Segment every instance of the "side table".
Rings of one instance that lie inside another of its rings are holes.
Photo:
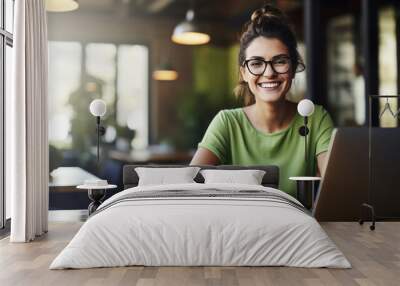
[[[320,181],[322,177],[316,177],[304,176],[302,177],[290,177],[289,179],[297,182],[297,199],[309,210],[313,209],[315,199],[317,195],[318,189],[315,184]]]
[[[89,199],[93,202],[91,202],[88,207],[89,217],[98,208],[103,201],[104,198],[106,194],[107,189],[112,189],[118,187],[115,185],[106,185],[102,186],[88,185],[80,185],[76,187],[79,189],[87,189]]]

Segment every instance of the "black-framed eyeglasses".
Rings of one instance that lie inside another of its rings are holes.
[[[273,71],[278,74],[284,74],[289,72],[291,65],[291,61],[290,57],[286,56],[278,56],[280,57],[273,58],[269,61],[263,60],[265,59],[259,58],[249,59],[244,61],[243,65],[246,66],[250,73],[257,76],[264,74],[265,71],[268,65],[269,64],[270,64]]]

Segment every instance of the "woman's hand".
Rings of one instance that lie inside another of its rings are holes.
[[[190,165],[216,165],[220,164],[220,161],[218,157],[213,153],[207,149],[205,148],[199,147],[195,154],[194,155],[190,163]]]

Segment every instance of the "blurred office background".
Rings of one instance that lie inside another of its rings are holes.
[[[244,23],[249,20],[252,11],[262,5],[265,1],[257,0],[79,0],[79,9],[63,13],[48,12],[49,59],[49,136],[51,191],[71,195],[72,189],[62,189],[68,185],[68,172],[71,177],[91,178],[88,174],[106,179],[122,188],[122,166],[126,163],[188,163],[213,116],[221,109],[242,106],[232,95],[238,76],[238,36]],[[290,97],[294,102],[306,97],[323,106],[331,113],[336,126],[362,126],[369,123],[368,94],[398,94],[399,80],[400,2],[385,0],[375,1],[361,0],[271,0],[289,16],[298,38],[300,51],[305,60],[307,71],[296,75]],[[194,9],[196,19],[211,38],[208,44],[193,46],[176,44],[170,40],[174,29],[183,20],[188,9]],[[89,112],[89,103],[96,98],[102,98],[107,103],[107,115],[101,119],[106,129],[101,145],[101,162],[96,164],[96,132],[95,119]],[[385,102],[372,107],[372,123],[377,126],[398,126],[398,119],[392,116],[378,116]],[[179,75],[175,80],[159,80],[153,77],[153,72],[168,65]],[[76,200],[69,206],[62,195],[50,201],[50,208],[80,208]],[[397,102],[392,99],[391,103],[397,111]],[[85,200],[80,207],[88,206]]]

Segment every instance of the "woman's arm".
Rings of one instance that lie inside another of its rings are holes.
[[[213,153],[207,149],[205,148],[199,147],[193,157],[190,163],[190,165],[216,165],[220,164],[220,161],[218,157]]]
[[[327,160],[327,152],[321,152],[317,157],[318,170],[317,171],[317,176],[321,176],[323,177],[325,173],[326,166]]]

